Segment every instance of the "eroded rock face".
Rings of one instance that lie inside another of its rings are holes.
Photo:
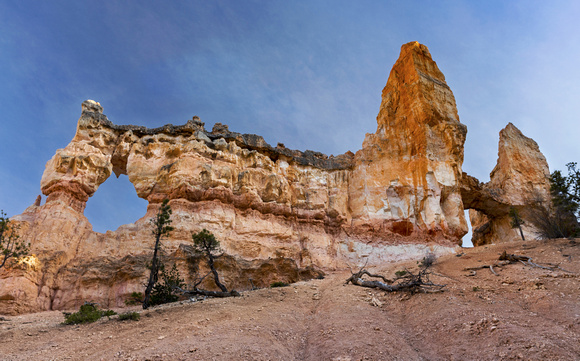
[[[506,203],[518,206],[530,204],[531,197],[534,193],[546,200],[549,196],[550,192],[548,179],[550,175],[549,168],[546,159],[540,151],[538,145],[534,140],[523,135],[520,130],[510,123],[500,132],[498,155],[498,161],[490,176],[489,188],[501,190],[501,197]]]
[[[180,126],[167,125],[153,130],[138,126],[120,126],[109,122],[98,102],[84,101],[75,137],[48,162],[41,183],[41,190],[47,197],[46,205],[35,204],[13,219],[21,223],[23,236],[32,242],[32,250],[39,258],[35,266],[0,273],[0,312],[13,313],[52,309],[74,308],[86,301],[99,302],[103,307],[120,306],[132,292],[142,292],[153,242],[149,220],[155,215],[162,200],[170,199],[174,232],[163,242],[168,263],[176,262],[187,282],[194,279],[196,270],[205,266],[190,252],[191,234],[204,228],[215,234],[227,256],[221,259],[222,276],[227,286],[242,290],[255,286],[263,287],[274,281],[292,281],[319,276],[322,270],[367,263],[371,265],[401,259],[420,258],[429,250],[438,253],[452,251],[467,231],[463,210],[460,183],[466,127],[459,122],[453,94],[425,46],[415,42],[404,45],[383,92],[377,132],[367,136],[360,151],[332,157],[316,152],[289,150],[281,144],[272,148],[261,136],[231,132],[226,125],[217,123],[209,133],[197,116]],[[93,231],[83,212],[87,200],[112,173],[129,176],[138,196],[149,201],[146,214],[136,222],[102,234]]]
[[[467,129],[459,120],[454,97],[443,76],[426,47],[416,42],[404,44],[399,58],[393,68],[383,92],[381,107],[377,118],[378,126],[376,134],[367,134],[362,149],[356,153],[355,164],[349,189],[350,193],[353,224],[361,228],[376,229],[386,228],[395,234],[425,238],[450,239],[460,244],[461,238],[467,231],[460,191],[461,167],[463,160],[463,150]]]
[[[462,194],[465,207],[470,209],[470,219],[473,229],[473,236],[472,241],[475,246],[479,245],[517,240],[522,240],[519,231],[511,227],[510,207],[516,209],[524,222],[522,228],[525,239],[538,239],[537,229],[534,223],[536,219],[533,213],[535,207],[544,207],[549,204],[550,194],[549,170],[547,162],[535,141],[523,135],[517,127],[510,123],[500,132],[497,164],[490,175],[490,182],[483,184],[476,179],[464,173],[462,181]]]

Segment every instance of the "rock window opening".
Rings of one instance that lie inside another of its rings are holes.
[[[115,230],[120,226],[126,224],[133,223],[143,216],[146,212],[148,202],[138,197],[134,187],[126,175],[121,175],[118,179],[113,175],[100,186],[93,196],[89,198],[84,213],[92,225],[94,231],[104,233],[108,230]]]
[[[472,228],[469,216],[469,212],[466,208],[465,213],[465,218],[467,222],[468,227],[468,231],[469,230],[467,234],[463,236],[462,241],[462,247],[469,248],[474,247],[472,241]]]

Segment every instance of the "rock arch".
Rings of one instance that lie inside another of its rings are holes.
[[[550,198],[549,168],[546,160],[535,141],[523,135],[521,131],[510,122],[499,134],[498,161],[490,176],[490,182],[482,183],[473,177],[463,172],[461,183],[461,193],[465,209],[469,209],[473,233],[472,240],[474,246],[486,244],[511,241],[521,239],[519,234],[511,226],[510,208],[514,207],[524,220],[523,230],[527,240],[539,238],[533,213],[534,207],[546,207]],[[543,204],[537,201],[544,200]]]
[[[151,249],[149,222],[165,197],[170,200],[174,230],[164,244],[169,257],[187,274],[191,233],[205,228],[216,235],[228,257],[223,278],[231,287],[241,290],[249,287],[248,278],[263,286],[274,280],[293,281],[321,274],[317,269],[328,269],[366,263],[370,266],[388,261],[423,257],[425,252],[446,253],[455,251],[467,229],[463,208],[471,208],[488,216],[483,225],[474,220],[474,245],[509,240],[506,219],[510,206],[526,209],[529,194],[549,195],[548,167],[536,144],[510,124],[500,134],[499,159],[488,184],[482,184],[462,172],[463,150],[467,129],[459,120],[453,94],[427,48],[416,41],[403,45],[384,89],[375,133],[366,135],[361,150],[333,157],[317,152],[286,149],[282,144],[272,148],[261,136],[231,132],[226,125],[216,124],[210,133],[197,116],[182,125],[168,125],[153,129],[131,125],[114,125],[104,114],[100,104],[90,100],[84,101],[75,137],[48,162],[41,181],[41,191],[49,197],[44,205],[33,205],[14,219],[22,224],[23,238],[30,240],[33,252],[38,255],[40,267],[0,277],[0,312],[11,313],[75,307],[89,299],[105,306],[120,306],[131,292],[141,290]],[[105,234],[97,233],[83,214],[87,200],[112,173],[127,174],[139,197],[148,201],[147,213],[140,219]]]

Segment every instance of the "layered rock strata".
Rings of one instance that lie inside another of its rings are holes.
[[[425,45],[414,42],[404,45],[383,91],[376,134],[367,134],[361,150],[334,157],[311,151],[303,152],[267,144],[261,136],[231,132],[226,125],[216,124],[210,133],[197,116],[180,126],[168,125],[154,129],[137,126],[118,126],[108,120],[98,102],[84,101],[75,137],[49,161],[41,181],[41,190],[48,197],[44,206],[37,202],[14,220],[20,223],[23,237],[30,240],[36,258],[27,264],[20,264],[0,274],[0,313],[14,313],[40,310],[73,308],[89,300],[108,307],[121,306],[131,292],[142,292],[153,242],[150,223],[163,199],[170,199],[174,230],[164,244],[166,262],[177,264],[188,282],[204,272],[204,265],[191,251],[191,234],[205,228],[217,236],[225,253],[218,266],[227,285],[240,290],[266,286],[273,281],[292,281],[320,276],[324,270],[366,263],[370,266],[388,261],[421,257],[427,252],[451,252],[467,231],[462,196],[467,188],[462,183],[463,146],[467,128],[459,122],[453,94]],[[113,173],[117,176],[128,176],[138,195],[149,202],[145,215],[136,222],[102,234],[95,232],[83,213],[87,201]]]
[[[517,240],[522,240],[518,229],[512,228],[512,218],[509,213],[511,208],[515,209],[523,221],[522,229],[525,239],[538,239],[539,233],[536,225],[539,206],[547,209],[542,213],[549,212],[550,188],[549,178],[550,174],[548,164],[535,141],[527,137],[510,122],[499,134],[498,159],[497,164],[491,173],[489,183],[482,184],[476,179],[464,173],[462,181],[462,196],[465,208],[470,209],[469,213],[473,231],[472,241],[475,246]]]
[[[459,120],[454,97],[442,74],[425,46],[415,42],[404,45],[400,56],[391,72],[386,86],[383,90],[380,111],[377,119],[378,127],[375,134],[367,134],[362,149],[356,153],[349,189],[353,225],[374,231],[384,228],[391,232],[408,237],[414,236],[454,240],[458,243],[467,230],[460,190],[463,158],[463,150],[467,129]]]

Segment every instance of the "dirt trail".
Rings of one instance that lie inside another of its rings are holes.
[[[580,360],[580,241],[559,240],[547,242],[524,242],[465,250],[465,254],[459,257],[452,255],[440,258],[435,262],[433,281],[447,284],[444,293],[407,295],[400,293],[389,294],[344,284],[349,272],[334,272],[324,279],[298,283],[285,288],[265,289],[245,293],[240,298],[214,299],[193,303],[187,301],[143,311],[136,307],[116,311],[135,310],[141,312],[141,321],[103,320],[93,324],[76,326],[64,326],[62,313],[57,311],[17,316],[6,316],[0,323],[0,360],[342,360]],[[464,269],[494,262],[504,249],[509,253],[531,256],[535,262],[559,263],[570,273],[559,270],[553,271],[515,264],[495,269],[499,276],[493,275],[489,269],[477,270],[475,276]],[[411,268],[416,266],[415,262],[388,264],[374,271],[389,275],[404,267]]]

